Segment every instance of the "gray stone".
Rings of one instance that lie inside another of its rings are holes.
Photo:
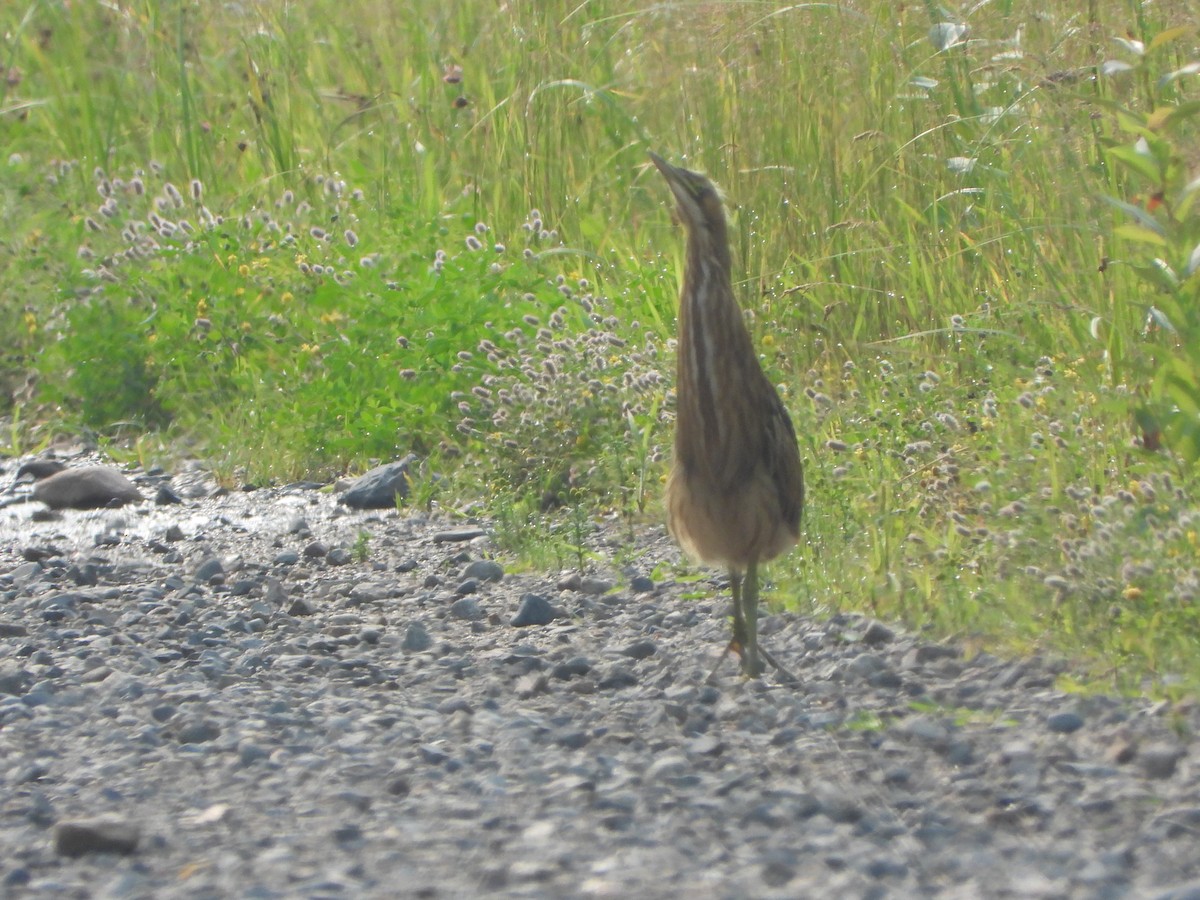
[[[195,569],[194,576],[199,582],[210,582],[213,578],[224,574],[225,570],[222,562],[219,558],[213,557],[209,557],[200,563]]]
[[[524,627],[550,624],[559,613],[544,596],[528,593],[522,596],[519,608],[511,623],[514,627]]]
[[[1147,777],[1153,779],[1162,779],[1169,778],[1174,775],[1179,761],[1184,754],[1183,750],[1175,745],[1161,742],[1144,746],[1137,752],[1136,761]]]
[[[412,622],[407,626],[401,646],[405,652],[421,652],[427,650],[432,644],[432,639],[425,627],[420,622]]]
[[[872,620],[864,632],[862,639],[864,643],[871,645],[878,645],[890,642],[894,639],[895,635],[894,631],[876,620]]]
[[[221,728],[217,723],[206,719],[200,719],[187,722],[180,726],[176,734],[179,744],[195,744],[209,742],[219,737],[221,733]]]
[[[119,505],[144,500],[135,485],[122,473],[110,466],[92,465],[60,471],[37,482],[33,490],[33,497],[53,509],[71,508],[88,509]]]
[[[632,578],[630,582],[630,591],[636,594],[649,593],[655,591],[655,584],[652,578],[643,575],[639,575]]]
[[[648,640],[640,640],[625,646],[618,651],[622,655],[637,660],[645,659],[657,653],[658,647],[654,641]]]
[[[475,579],[481,582],[487,582],[500,581],[504,575],[504,570],[502,566],[493,560],[475,560],[466,566],[463,572],[464,579]]]
[[[465,542],[487,535],[485,530],[477,528],[468,528],[436,532],[431,539],[436,543],[446,543]]]
[[[136,851],[140,840],[140,829],[135,824],[118,820],[98,820],[83,822],[62,822],[55,827],[54,844],[56,852],[61,856],[76,857],[95,852],[130,854]]]
[[[372,469],[357,479],[351,487],[343,493],[339,499],[341,503],[356,509],[373,509],[396,508],[398,499],[406,499],[409,489],[409,468],[416,459],[415,455],[410,454],[399,461],[385,464]]]
[[[485,614],[477,599],[468,595],[459,599],[452,604],[450,608],[451,614],[459,618],[469,621],[478,621],[484,618]]]
[[[1073,733],[1083,727],[1085,721],[1078,713],[1071,711],[1065,711],[1052,714],[1046,718],[1046,725],[1051,732],[1065,734]]]

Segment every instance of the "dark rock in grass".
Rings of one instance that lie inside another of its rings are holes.
[[[329,551],[327,546],[323,543],[319,541],[314,541],[304,547],[303,551],[303,555],[308,558],[321,558],[326,556]]]
[[[116,820],[99,820],[88,822],[62,822],[55,828],[54,837],[55,850],[61,856],[78,857],[87,853],[102,852],[130,854],[136,851],[140,838],[140,829],[132,823]]]
[[[33,497],[53,509],[71,508],[80,509],[89,509],[121,505],[132,502],[140,502],[143,498],[134,484],[114,467],[95,465],[61,471],[37,482],[33,490]]]
[[[558,612],[547,599],[539,595],[528,593],[522,597],[518,611],[511,621],[512,626],[523,627],[539,625],[549,625],[556,617]]]
[[[409,489],[409,467],[417,458],[410,454],[399,461],[382,465],[370,470],[359,478],[354,483],[340,498],[341,503],[356,509],[395,508],[397,499],[407,497]]]
[[[331,565],[338,566],[348,565],[352,560],[352,555],[348,549],[341,547],[335,547],[328,552],[327,556],[327,560]]]
[[[1082,717],[1074,712],[1069,711],[1051,714],[1046,721],[1047,726],[1051,732],[1066,734],[1072,733],[1082,728],[1084,721]]]

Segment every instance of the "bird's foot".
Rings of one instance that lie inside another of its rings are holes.
[[[754,660],[755,665],[751,665],[742,643],[735,638],[726,647],[721,653],[712,670],[705,680],[706,684],[712,685],[719,670],[726,656],[731,652],[738,656],[741,666],[742,673],[748,677],[755,678],[760,677],[765,671],[764,660],[778,672],[781,680],[787,683],[798,684],[800,680],[777,661],[773,655],[763,647],[759,646],[757,656],[762,658]]]

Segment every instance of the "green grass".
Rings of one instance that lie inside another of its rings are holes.
[[[588,541],[596,517],[618,517],[628,528],[661,519],[660,486],[670,455],[673,314],[683,251],[663,183],[647,165],[647,149],[708,172],[727,192],[739,290],[767,368],[784,393],[801,435],[811,497],[801,549],[772,567],[776,599],[819,612],[858,608],[985,646],[1056,651],[1087,663],[1097,684],[1167,693],[1200,689],[1195,456],[1200,455],[1200,232],[1196,211],[1200,39],[1192,3],[1093,0],[1077,9],[1012,0],[968,5],[857,3],[411,3],[225,4],[31,1],[0,10],[0,209],[8,226],[0,240],[0,431],[10,452],[38,450],[60,432],[88,431],[115,455],[201,454],[225,478],[260,482],[336,474],[415,450],[451,479],[426,492],[428,502],[482,502],[515,552],[543,564],[584,565],[601,552]]]

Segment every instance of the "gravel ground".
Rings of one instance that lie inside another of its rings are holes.
[[[800,685],[742,680],[729,660],[711,686],[704,680],[727,636],[717,580],[705,600],[685,599],[698,586],[649,582],[657,562],[678,557],[660,527],[639,535],[636,570],[599,569],[586,578],[504,571],[489,561],[487,523],[344,510],[332,495],[303,486],[213,496],[201,472],[138,478],[145,495],[169,482],[184,504],[51,514],[32,502],[0,509],[0,893],[7,897],[737,897],[1200,897],[1200,777],[1194,743],[1196,707],[1066,694],[1054,687],[1063,667],[1043,659],[1005,660],[934,643],[852,615],[824,621],[774,614],[761,623],[765,644],[800,677]],[[354,548],[362,531],[371,534],[365,559]]]

